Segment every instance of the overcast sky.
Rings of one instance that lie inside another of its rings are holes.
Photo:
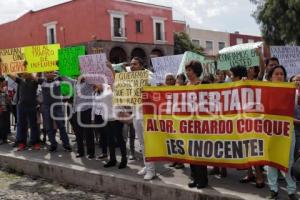
[[[255,9],[254,5],[250,3],[250,0],[136,0],[138,1],[151,3],[173,7],[174,14],[173,18],[179,20],[185,20],[191,27],[214,30],[229,32],[239,31],[241,33],[247,34],[260,35],[259,27],[251,15]],[[29,10],[36,10],[64,2],[69,0],[0,0],[0,23],[8,22],[15,19]]]

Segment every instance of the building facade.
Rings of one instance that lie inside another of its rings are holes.
[[[200,46],[204,48],[205,54],[209,56],[217,55],[219,51],[225,47],[226,47],[230,46],[229,35],[229,34],[230,33],[207,30],[191,28],[187,28],[187,32],[189,35],[194,45],[200,47]]]
[[[116,63],[128,61],[134,56],[138,56],[142,58],[149,64],[149,58],[153,55],[161,56],[164,55],[172,55],[174,50],[174,44],[173,33],[175,29],[179,32],[182,27],[182,23],[173,23],[172,8],[127,0],[71,0],[71,1],[36,11],[30,11],[14,21],[0,25],[0,48],[7,48],[45,44],[60,43],[62,47],[73,46],[81,44],[86,45],[88,53],[99,52],[105,52],[111,62]]]
[[[219,50],[220,50],[226,47],[233,46],[238,44],[247,43],[257,42],[262,41],[262,37],[243,34],[241,34],[238,32],[232,33],[224,32],[199,29],[187,27],[187,32],[189,35],[192,41],[195,46],[203,47],[206,55],[210,57],[210,56],[214,56],[218,54]]]
[[[233,46],[239,44],[246,43],[250,43],[262,41],[262,37],[258,36],[249,35],[243,34],[238,33],[240,32],[236,32],[234,33],[230,33],[229,39],[230,41],[230,46]]]

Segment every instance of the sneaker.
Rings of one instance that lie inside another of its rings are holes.
[[[18,151],[22,151],[25,150],[26,146],[27,145],[20,143],[22,144],[18,144]]]
[[[151,171],[147,171],[144,177],[144,180],[150,180],[154,179],[156,175],[155,172]]]
[[[278,192],[272,191],[271,189],[270,194],[267,198],[268,199],[278,199]]]
[[[146,173],[146,167],[143,168],[139,171],[138,171],[137,175],[145,175]]]
[[[292,194],[288,195],[290,200],[298,200],[298,199],[295,194]]]
[[[41,147],[40,144],[36,143],[38,144],[34,144],[34,149],[36,150],[40,150]]]

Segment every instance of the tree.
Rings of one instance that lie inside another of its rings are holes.
[[[174,33],[174,53],[175,55],[179,54],[183,54],[185,51],[189,51],[202,55],[204,55],[204,49],[201,47],[196,47],[192,42],[188,34],[184,32],[176,32],[178,33]]]
[[[300,45],[300,0],[249,0],[253,3],[257,5],[257,10],[253,14],[253,15],[257,22],[260,26],[262,33],[262,35],[266,43],[270,45],[288,45],[286,44],[295,45]]]

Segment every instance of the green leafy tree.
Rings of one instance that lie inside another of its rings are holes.
[[[260,25],[263,37],[266,43],[270,45],[284,45],[288,44],[295,45],[300,45],[300,0],[249,0],[253,3],[257,5],[257,10],[253,14],[254,17],[259,25]]]
[[[192,42],[188,34],[184,32],[177,32],[175,33],[174,34],[174,53],[175,55],[182,54],[186,51],[190,51],[201,55],[204,55],[204,49],[201,47],[196,47]]]

